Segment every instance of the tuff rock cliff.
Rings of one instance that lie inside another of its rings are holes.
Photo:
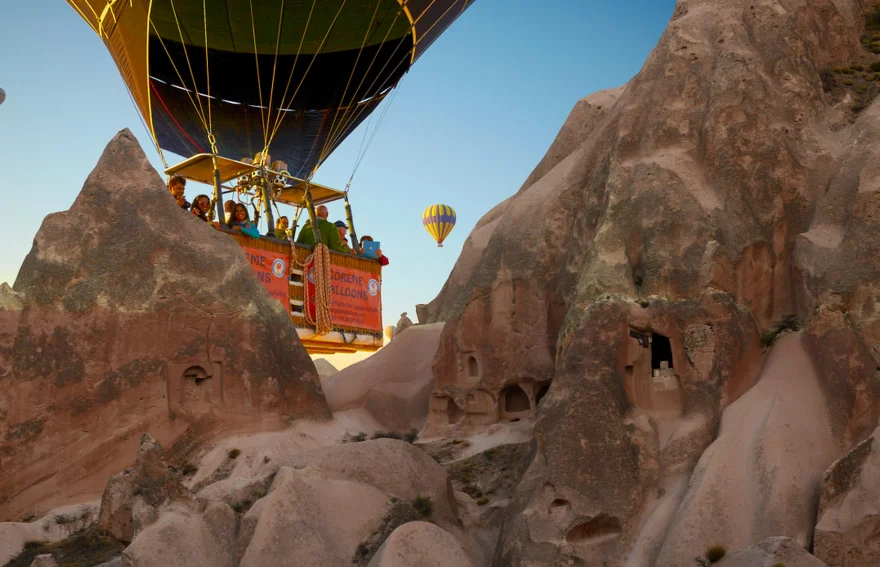
[[[782,535],[811,551],[822,477],[829,465],[874,431],[880,408],[880,167],[880,106],[874,105],[877,8],[855,0],[680,0],[665,33],[639,73],[626,86],[580,100],[540,164],[518,192],[488,213],[476,226],[440,296],[420,309],[420,322],[446,321],[434,367],[436,384],[425,434],[440,436],[481,429],[494,422],[536,418],[537,450],[507,509],[494,565],[686,565],[716,542],[736,551]],[[789,329],[797,332],[773,344],[776,335]]]
[[[241,432],[283,428],[294,418],[326,419],[330,416],[314,368],[282,306],[259,283],[237,243],[177,206],[130,131],[124,130],[110,142],[70,210],[46,217],[13,287],[0,289],[0,460],[0,520],[12,520],[62,504],[100,496],[109,477],[132,463],[142,433],[148,431],[178,454],[225,431]]]

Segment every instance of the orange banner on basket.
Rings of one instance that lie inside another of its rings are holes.
[[[288,258],[286,254],[273,252],[242,246],[252,268],[260,281],[273,297],[282,302],[286,311],[290,311],[289,298]]]
[[[376,275],[364,271],[336,266],[331,266],[330,296],[331,300],[331,320],[334,326],[361,328],[381,332],[381,283]],[[311,262],[306,268],[308,288],[307,293],[308,297],[307,308],[311,320],[315,321],[315,278]]]

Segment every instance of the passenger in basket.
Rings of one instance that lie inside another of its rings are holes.
[[[315,210],[319,232],[321,236],[322,243],[332,251],[341,252],[347,252],[347,249],[343,247],[340,241],[337,227],[328,221],[329,212],[326,206],[320,205]],[[296,244],[315,246],[315,239],[310,218],[303,226],[296,240]]]
[[[227,200],[224,204],[225,216],[224,223],[228,224],[231,218],[231,216],[235,206],[235,201],[231,200]]]
[[[374,256],[368,253],[366,253],[364,245],[365,242],[374,242],[374,239],[368,235],[363,235],[360,240],[360,253],[372,259]],[[390,263],[388,258],[382,254],[381,248],[377,249],[376,248],[375,257],[379,262],[381,266],[386,266]]]
[[[191,212],[202,220],[208,223],[208,218],[207,214],[210,209],[210,198],[206,195],[202,194],[195,198],[191,208]]]
[[[168,187],[170,192],[180,208],[186,209],[190,209],[191,205],[185,198],[184,193],[185,191],[186,179],[181,176],[174,176],[169,180]]]
[[[289,224],[289,220],[287,216],[282,216],[276,221],[276,226],[274,232],[275,237],[279,239],[285,240],[288,238]]]
[[[337,228],[341,244],[345,248],[345,252],[351,254],[355,253],[348,244],[347,235],[347,226],[344,221],[338,220],[334,224]]]
[[[259,233],[250,221],[247,209],[242,203],[237,203],[234,208],[231,219],[227,226],[233,230],[243,233],[254,238],[259,238]]]

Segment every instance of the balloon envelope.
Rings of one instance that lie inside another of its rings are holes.
[[[443,242],[453,229],[456,222],[456,213],[450,206],[441,204],[436,204],[427,208],[422,215],[422,223],[425,228],[438,244],[438,247],[442,247]]]
[[[424,51],[474,0],[321,0],[317,2],[281,0],[238,1],[220,0],[165,0],[110,2],[106,0],[66,0],[105,41],[157,146],[185,157],[211,152],[210,130],[220,155],[234,159],[255,155],[271,141],[270,155],[287,163],[291,174],[309,174],[375,109]]]
[[[6,94],[4,90],[1,87],[0,89],[0,105],[1,103],[2,105],[6,98]]]

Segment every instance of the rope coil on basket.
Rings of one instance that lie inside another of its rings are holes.
[[[301,264],[296,260],[294,247],[291,245],[291,266],[296,265],[304,268],[312,261],[315,275],[315,319],[311,317],[307,304],[308,298],[307,287],[304,291],[305,306],[304,315],[308,323],[315,326],[317,335],[326,335],[332,330],[330,284],[331,279],[330,266],[331,266],[329,248],[323,244],[316,244],[313,253]],[[305,271],[303,271],[304,285],[307,279]]]

